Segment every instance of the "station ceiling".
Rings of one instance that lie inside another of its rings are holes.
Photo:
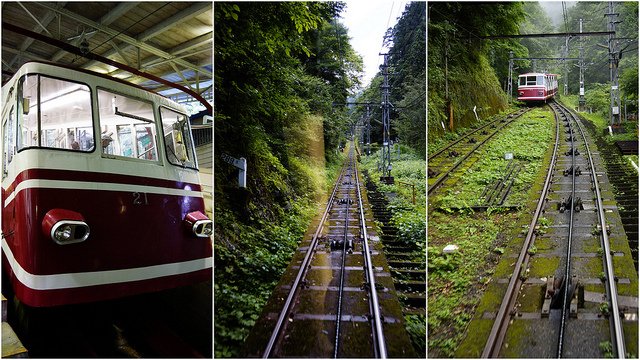
[[[194,100],[183,92],[124,70],[63,50],[52,41],[36,40],[26,32],[14,31],[18,27],[63,42],[94,54],[102,56],[141,71],[190,88],[212,102],[212,2],[69,2],[2,2],[2,82],[6,81],[26,62],[35,60],[53,62],[94,71],[123,79],[162,94],[180,102]]]

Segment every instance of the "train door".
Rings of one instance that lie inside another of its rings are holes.
[[[6,197],[5,192],[10,185],[9,181],[5,181],[11,171],[9,168],[13,161],[15,153],[15,120],[16,114],[15,107],[12,105],[9,111],[5,115],[2,121],[2,141],[3,143],[2,158],[2,231],[6,238],[7,237],[12,236],[15,229],[15,201],[13,201],[7,206],[5,206]]]

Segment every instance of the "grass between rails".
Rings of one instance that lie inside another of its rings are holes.
[[[481,317],[479,304],[482,297],[487,298],[494,292],[484,293],[501,256],[505,251],[524,213],[502,213],[493,210],[476,214],[468,207],[479,203],[479,196],[487,184],[500,177],[505,166],[504,153],[511,152],[522,167],[507,200],[507,204],[524,204],[529,197],[549,148],[554,129],[553,114],[546,108],[536,108],[526,114],[484,147],[482,158],[470,167],[454,189],[433,200],[434,208],[429,210],[428,227],[429,246],[428,251],[429,357],[477,356],[475,349],[471,352],[460,351],[459,347],[465,340],[482,338],[476,334],[490,330],[484,322],[475,322],[472,329],[468,329],[475,313],[477,318]],[[443,254],[442,249],[449,244],[459,245],[459,250],[452,254]],[[497,294],[491,302],[501,302]]]
[[[445,194],[433,202],[436,208],[449,212],[453,209],[462,209],[482,203],[481,195],[484,189],[495,181],[501,178],[508,163],[504,158],[506,153],[513,153],[513,159],[522,167],[515,178],[510,194],[505,201],[505,205],[519,205],[526,199],[526,191],[533,181],[552,135],[554,129],[548,125],[553,122],[553,114],[547,107],[533,109],[509,126],[505,131],[482,148],[481,159],[470,167],[462,177],[458,186],[454,189],[449,189]]]
[[[595,112],[591,113],[587,112],[580,112],[579,115],[590,122],[595,126],[597,134],[608,144],[613,144],[617,141],[634,140],[638,140],[638,121],[623,121],[622,124],[623,132],[611,134],[608,133],[609,120],[603,116],[602,112]],[[577,108],[578,100],[578,95],[570,95],[566,96],[560,97],[560,102],[575,110]],[[638,155],[622,155],[628,162],[633,161],[636,165],[640,165],[638,162]],[[630,164],[630,170],[633,168]],[[635,171],[638,172],[637,168]]]
[[[373,152],[368,156],[362,156],[360,167],[367,170],[371,179],[375,182],[379,191],[387,194],[392,215],[391,221],[398,230],[398,238],[415,249],[413,256],[416,261],[425,261],[426,231],[426,204],[425,200],[426,190],[426,171],[425,160],[421,158],[409,147],[401,146],[399,154],[397,144],[391,154],[392,167],[392,175],[395,179],[395,185],[380,184],[379,179],[382,173],[377,169],[381,156],[380,150]],[[418,354],[426,354],[426,317],[422,315],[404,315],[405,327]],[[415,204],[412,202],[415,196]]]

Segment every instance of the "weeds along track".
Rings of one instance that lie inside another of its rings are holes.
[[[403,314],[413,314],[426,315],[426,267],[424,249],[420,249],[415,243],[408,244],[398,237],[398,230],[391,222],[392,213],[388,206],[387,200],[384,194],[378,191],[373,181],[368,179],[366,183],[368,197],[375,219],[382,224],[382,230],[381,239],[384,246],[384,251],[390,267],[391,274],[399,299],[403,306]]]
[[[368,213],[365,205],[362,186],[352,144],[346,162],[339,175],[321,218],[309,234],[310,240],[303,240],[283,279],[273,293],[270,301],[247,342],[261,353],[249,351],[248,356],[279,357],[406,357],[413,354],[409,340],[405,331],[401,312],[378,237],[373,235],[367,223]]]
[[[615,205],[611,204],[612,195],[603,165],[595,146],[578,117],[560,104],[554,102],[550,104],[555,114],[556,131],[553,154],[546,178],[522,247],[517,257],[501,304],[497,312],[484,315],[495,320],[481,357],[601,357],[607,355],[625,357],[627,346],[637,347],[637,332],[632,332],[625,338],[623,322],[637,327],[637,275],[633,265],[628,244],[621,226],[609,226],[621,222]]]
[[[624,229],[630,245],[635,264],[636,270],[638,269],[638,174],[623,156],[621,150],[616,146],[606,142],[603,136],[597,134],[594,126],[589,122],[585,122],[585,126],[593,135],[601,156],[605,163],[609,179],[615,190],[615,198],[618,208]]]
[[[438,188],[445,183],[452,186],[458,179],[457,172],[463,163],[472,161],[475,154],[486,142],[493,138],[514,121],[531,109],[529,108],[524,108],[510,114],[503,118],[499,118],[474,130],[470,131],[463,135],[457,140],[449,144],[442,149],[428,156],[428,195],[434,194]]]

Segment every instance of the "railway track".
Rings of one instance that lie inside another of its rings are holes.
[[[633,291],[633,296],[618,297],[618,284],[633,282],[637,274],[615,275],[613,256],[627,257],[626,261],[631,261],[625,235],[618,229],[609,228],[607,224],[618,216],[615,206],[605,205],[604,199],[612,194],[603,188],[608,182],[599,156],[593,149],[593,143],[576,115],[554,101],[551,105],[556,117],[556,135],[551,163],[522,247],[518,255],[501,304],[495,317],[482,357],[516,356],[525,357],[602,357],[601,344],[610,344],[612,356],[625,357],[625,339],[622,323],[626,316],[637,317],[637,292]],[[609,326],[602,326],[605,320]]]
[[[499,118],[464,134],[457,140],[451,143],[428,157],[428,195],[432,195],[446,180],[450,179],[453,174],[482,147],[485,143],[518,118],[530,110],[530,108],[526,108],[515,111],[503,118]],[[458,180],[451,179],[452,183]]]
[[[593,136],[601,156],[605,163],[609,179],[616,190],[615,193],[615,198],[625,232],[629,241],[636,270],[638,270],[638,181],[637,173],[623,156],[621,150],[618,146],[606,142],[601,134],[597,134],[593,125],[589,122],[585,122],[585,126]]]
[[[385,255],[389,261],[390,268],[393,281],[403,307],[403,314],[426,315],[426,266],[423,248],[419,249],[415,244],[407,244],[397,237],[398,230],[391,222],[392,214],[384,194],[380,193],[373,182],[369,180],[366,182],[368,199],[373,212],[374,218],[382,224],[382,230],[381,239],[384,246]]]
[[[247,356],[278,357],[374,357],[378,358],[411,356],[413,354],[409,340],[403,328],[403,320],[378,236],[372,236],[367,221],[367,210],[362,192],[362,187],[352,144],[347,160],[336,182],[321,218],[315,226],[309,242],[304,241],[280,284],[276,289],[262,319],[258,321],[246,343],[252,348],[247,351]],[[266,344],[261,349],[259,344]]]

